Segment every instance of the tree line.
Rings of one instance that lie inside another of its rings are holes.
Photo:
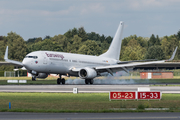
[[[63,52],[83,54],[90,55],[95,55],[97,56],[107,51],[113,38],[113,37],[110,36],[100,35],[94,32],[88,33],[87,33],[83,27],[79,27],[81,28],[74,28],[69,30],[65,33],[62,35],[60,34],[53,37],[49,36],[47,36],[44,38],[38,37],[40,38],[31,38],[26,41],[19,35],[18,34],[14,32],[10,32],[5,36],[0,36],[0,60],[3,61],[6,46],[9,46],[9,52],[8,57],[11,59],[15,60],[22,61],[26,54],[35,51],[41,50],[58,51]],[[135,60],[152,59],[159,59],[157,60],[165,59],[169,59],[171,56],[176,46],[179,46],[180,46],[180,31],[178,31],[177,34],[172,35],[168,36],[165,36],[161,38],[160,39],[158,35],[151,34],[150,38],[140,37],[142,36],[133,35],[126,37],[122,40],[122,44],[120,56],[120,60],[123,61]],[[180,54],[177,54],[180,52],[180,48],[178,47],[178,50],[174,60],[176,60],[180,59]]]

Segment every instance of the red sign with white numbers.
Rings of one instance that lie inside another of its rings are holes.
[[[110,91],[109,96],[110,99],[112,100],[125,99],[136,99],[136,92],[131,92],[127,91],[129,92],[121,91]]]
[[[149,91],[147,92],[137,92],[138,94],[138,98],[136,99],[161,99],[161,93],[159,90],[158,92],[152,91],[151,92]]]

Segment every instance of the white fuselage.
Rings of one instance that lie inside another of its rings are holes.
[[[70,74],[68,75],[74,76],[78,76],[78,73],[72,72],[71,69],[76,68],[81,68],[88,67],[92,68],[98,66],[107,66],[117,64],[117,60],[113,59],[96,56],[85,55],[68,53],[61,52],[45,51],[37,51],[35,52],[34,52],[27,54],[22,63],[26,68],[29,71],[33,70],[39,73],[51,73],[65,75]]]

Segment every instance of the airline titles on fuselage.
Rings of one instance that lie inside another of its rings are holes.
[[[65,57],[61,54],[57,54],[49,53],[49,55],[46,51],[45,55],[46,53],[47,57],[51,57],[64,59],[63,58]]]
[[[68,60],[64,59],[65,58],[62,54],[58,54],[50,53],[45,52],[46,56],[50,58],[50,60],[51,60],[59,60],[55,58],[61,58],[61,60],[68,61]],[[94,62],[90,61],[92,62],[88,61],[82,61],[72,60],[73,63],[74,62],[84,63],[97,64],[105,65],[109,65],[111,64],[107,64]],[[108,60],[104,60],[101,62],[104,62],[108,63]],[[71,62],[71,61],[70,59],[69,62]],[[53,59],[53,58],[54,58],[55,59]]]

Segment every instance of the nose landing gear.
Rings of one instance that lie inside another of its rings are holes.
[[[32,81],[36,81],[36,76],[32,76]]]

